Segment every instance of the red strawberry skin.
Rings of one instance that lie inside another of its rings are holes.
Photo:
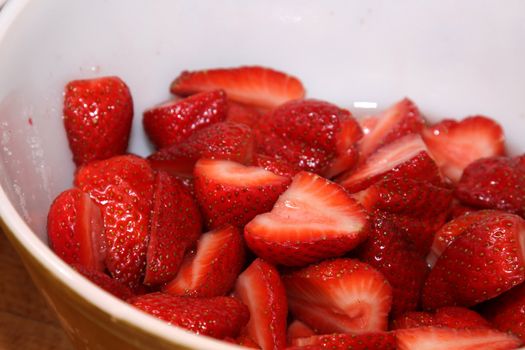
[[[359,334],[333,334],[313,336],[306,338],[297,339],[295,342],[296,347],[287,348],[289,350],[320,350],[324,349],[335,350],[369,350],[373,349],[388,350],[396,350],[396,340],[394,332],[371,332],[373,333]]]
[[[63,114],[64,125],[75,164],[79,166],[94,160],[100,160],[124,153],[127,149],[133,114],[133,102],[129,89],[120,78],[112,76],[93,79],[70,81],[65,88]]]
[[[91,270],[102,271],[105,269],[104,261],[106,256],[106,245],[102,215],[98,206],[92,201],[88,195],[77,189],[70,189],[63,192],[55,199],[50,208],[48,216],[47,228],[49,243],[53,251],[63,260],[69,264],[77,264]]]
[[[250,317],[248,310],[245,305],[234,298],[230,297],[198,298],[180,297],[162,293],[153,293],[135,297],[128,300],[130,304],[149,314],[167,322],[172,325],[182,327],[195,333],[209,336],[220,339],[227,337],[236,337],[242,328],[248,321]]]
[[[497,209],[520,215],[525,217],[525,164],[520,157],[511,158],[503,157],[492,157],[478,160],[469,165],[465,170],[457,186],[456,195],[461,202],[474,207],[489,209]]]
[[[236,283],[234,294],[238,298],[249,308],[251,317],[243,332],[252,339],[263,349],[284,349],[286,346],[286,320],[288,312],[286,293],[279,274],[276,268],[272,265],[257,257],[246,270],[241,273]]]
[[[181,142],[188,138],[194,132],[204,127],[219,121],[224,121],[227,115],[228,103],[224,91],[218,90],[199,94],[180,100],[173,100],[151,108],[145,111],[143,115],[143,122],[144,128],[149,138],[157,148],[167,147]]]
[[[303,266],[327,258],[339,256],[354,248],[366,238],[368,233],[368,226],[367,215],[363,208],[338,185],[317,175],[306,172],[301,172],[294,177],[289,189],[281,195],[275,204],[271,212],[262,214],[256,217],[245,226],[245,239],[251,250],[261,257],[273,263],[291,266]]]
[[[116,297],[123,300],[126,300],[130,298],[134,295],[131,289],[123,284],[117,281],[106,274],[100,271],[95,270],[91,270],[81,265],[75,264],[71,266],[78,272],[86,278],[95,284],[109,293],[113,294]]]
[[[194,184],[196,197],[206,221],[206,225],[210,228],[216,228],[226,225],[230,225],[242,227],[259,214],[269,211],[281,193],[285,191],[290,182],[289,178],[274,174],[261,168],[253,167],[246,167],[238,163],[229,161],[201,159],[197,162],[194,172]]]
[[[304,97],[305,91],[301,82],[296,78],[279,71],[259,66],[242,66],[244,67],[211,69],[196,71],[183,71],[172,83],[170,89],[173,94],[184,96],[191,95],[199,92],[220,89],[226,90],[228,98],[236,102],[264,109],[269,109],[274,108],[290,100],[300,99]]]
[[[228,110],[226,120],[227,121],[244,124],[250,127],[254,126],[258,121],[261,115],[256,109],[242,104],[233,102],[234,101],[229,101],[228,106]]]
[[[491,328],[489,322],[476,312],[463,307],[442,307],[444,308],[437,309],[435,313],[423,312],[409,312],[395,319],[392,323],[394,329],[401,329],[423,327],[430,326],[454,328],[460,329],[463,328]]]
[[[291,178],[297,174],[301,170],[293,166],[280,159],[275,158],[268,156],[260,154],[255,154],[253,162],[257,166],[281,176],[285,176]]]
[[[298,320],[295,320],[289,324],[287,331],[287,339],[288,345],[296,345],[295,340],[299,338],[307,338],[316,335],[314,331],[308,326],[304,323]]]
[[[155,179],[152,213],[151,214],[149,242],[147,252],[147,263],[144,284],[149,285],[157,285],[168,282],[176,276],[183,259],[186,249],[194,245],[200,235],[202,219],[197,204],[184,185],[175,178],[167,173],[158,170]]]
[[[245,250],[240,231],[237,227],[227,226],[226,227],[209,232],[202,235],[197,246],[196,252],[187,255],[175,279],[162,288],[164,292],[176,295],[198,297],[210,297],[224,295],[232,289],[245,261]]]
[[[525,280],[525,261],[524,257],[525,227],[525,220],[518,216],[502,212],[495,212],[471,226],[451,243],[438,259],[425,284],[423,292],[423,306],[428,309],[433,309],[445,306],[472,306],[497,296],[521,283]]]
[[[132,155],[114,157],[106,160],[92,162],[78,169],[75,178],[75,185],[90,196],[101,208],[104,222],[106,242],[107,246],[106,266],[113,277],[119,281],[133,288],[137,287],[141,281],[146,267],[146,257],[149,235],[149,225],[151,212],[154,183],[154,173],[146,160]]]

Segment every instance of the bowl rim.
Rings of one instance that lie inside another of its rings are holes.
[[[209,337],[196,334],[175,326],[170,325],[133,307],[92,283],[77,272],[53,253],[51,249],[38,238],[36,234],[28,225],[12,204],[3,187],[0,185],[0,219],[9,232],[3,233],[16,240],[20,247],[33,257],[42,268],[69,288],[71,292],[84,300],[91,305],[110,316],[112,322],[126,323],[137,330],[141,330],[154,337],[161,338],[173,344],[196,348],[202,348],[222,350],[243,349],[242,347]],[[16,21],[26,8],[38,0],[9,0],[0,11],[0,48],[8,35],[11,25]]]

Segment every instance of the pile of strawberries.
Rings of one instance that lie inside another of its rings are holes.
[[[261,66],[184,72],[171,84],[172,100],[144,111],[143,127],[157,151],[145,158],[126,153],[133,115],[133,103],[128,87],[116,76],[70,82],[65,89],[64,124],[76,165],[74,187],[60,194],[49,209],[48,228],[50,247],[65,261],[97,285],[134,306],[161,319],[194,332],[250,347],[264,349],[516,349],[525,339],[525,157],[506,156],[503,130],[495,121],[481,115],[429,125],[411,100],[404,99],[379,114],[357,121],[350,112],[326,101],[304,99],[305,91],[299,79]]]

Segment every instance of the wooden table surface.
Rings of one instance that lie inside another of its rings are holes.
[[[5,350],[73,350],[72,346],[60,326],[55,315],[46,304],[43,298],[34,285],[16,253],[0,229],[0,349]]]

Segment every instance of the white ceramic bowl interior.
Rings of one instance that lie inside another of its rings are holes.
[[[20,241],[61,279],[71,284],[85,297],[99,307],[108,309],[118,318],[124,318],[156,334],[201,348],[232,348],[167,326],[107,296],[74,273],[46,248],[45,222],[49,204],[58,193],[71,186],[73,166],[61,120],[62,92],[65,82],[74,79],[116,74],[129,84],[134,100],[135,116],[130,151],[146,156],[151,150],[141,127],[141,114],[145,108],[169,98],[168,85],[181,70],[259,64],[280,69],[300,77],[308,91],[308,96],[328,100],[349,108],[356,116],[370,114],[405,96],[412,98],[429,119],[484,114],[501,121],[513,151],[525,145],[525,2],[518,0],[419,1],[415,0],[390,1],[386,0],[360,1],[269,0],[263,1],[217,0],[200,1],[184,0],[83,0],[9,0],[0,14],[0,184],[0,213]]]

